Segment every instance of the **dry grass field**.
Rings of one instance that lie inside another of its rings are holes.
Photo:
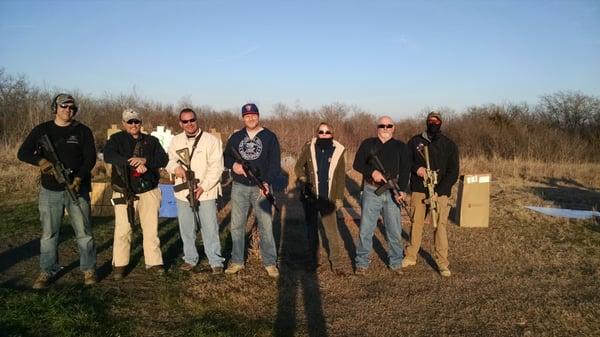
[[[309,273],[306,268],[306,236],[301,207],[292,189],[277,195],[283,211],[275,216],[276,237],[279,243],[281,276],[279,280],[268,279],[254,248],[249,252],[247,267],[241,274],[233,276],[212,276],[203,266],[193,273],[182,273],[177,268],[182,246],[175,219],[162,219],[160,234],[163,252],[169,271],[166,276],[160,277],[144,271],[139,230],[135,232],[136,242],[129,274],[117,283],[109,276],[112,245],[112,218],[94,218],[94,232],[98,249],[99,284],[85,289],[81,284],[76,247],[69,224],[64,225],[59,259],[65,268],[54,285],[47,290],[33,291],[30,286],[37,272],[39,227],[35,199],[36,171],[11,159],[0,159],[0,192],[3,196],[0,208],[0,335],[13,336],[408,336],[597,336],[600,328],[600,226],[598,219],[572,220],[548,217],[525,209],[525,205],[589,209],[600,207],[600,164],[558,164],[469,158],[462,161],[462,173],[492,173],[490,228],[465,228],[450,224],[449,233],[452,278],[440,278],[431,260],[431,227],[427,227],[418,264],[399,277],[386,268],[386,243],[381,231],[377,230],[369,275],[360,277],[350,274],[358,230],[357,211],[359,183],[355,173],[348,171],[345,217],[339,222],[347,253],[346,268],[350,275],[340,277],[324,269]],[[224,253],[228,258],[230,249],[228,206],[225,199],[225,206],[219,213]],[[404,231],[409,232],[410,222],[405,220]]]

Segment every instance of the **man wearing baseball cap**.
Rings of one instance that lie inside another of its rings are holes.
[[[417,256],[421,244],[423,225],[426,212],[426,206],[425,201],[433,196],[428,195],[428,191],[424,184],[424,180],[426,172],[426,164],[423,150],[426,146],[429,155],[431,171],[437,171],[437,184],[434,189],[437,195],[438,215],[437,228],[434,228],[434,250],[433,255],[439,271],[442,276],[447,277],[451,276],[448,258],[447,222],[449,210],[448,203],[452,187],[457,182],[459,171],[459,155],[457,145],[449,138],[441,133],[441,127],[443,119],[440,113],[432,110],[428,115],[426,121],[426,131],[412,137],[408,144],[412,158],[412,172],[410,181],[411,195],[411,202],[414,212],[409,244],[406,249],[405,258],[402,263],[402,267],[405,268],[416,264]]]
[[[272,225],[272,208],[263,191],[249,179],[240,162],[236,161],[233,151],[237,151],[245,162],[261,175],[267,194],[271,191],[271,185],[280,173],[280,147],[276,134],[260,125],[258,107],[251,102],[241,107],[242,118],[245,127],[231,135],[228,141],[224,153],[224,161],[225,167],[233,171],[233,179],[231,195],[232,208],[231,213],[231,233],[233,245],[231,259],[228,267],[225,271],[226,274],[235,274],[244,268],[245,234],[245,226],[250,206],[254,209],[260,232],[260,249],[262,261],[268,275],[275,278],[279,277],[279,272],[277,268],[277,254]]]
[[[89,195],[91,188],[91,172],[96,160],[96,150],[93,135],[90,129],[78,121],[73,119],[79,109],[72,95],[61,93],[54,97],[51,104],[54,120],[42,123],[34,128],[25,139],[18,152],[18,159],[39,167],[41,171],[41,186],[39,196],[39,209],[42,228],[42,236],[40,240],[40,273],[33,285],[34,289],[45,288],[61,268],[58,262],[58,248],[60,229],[65,208],[68,212],[70,221],[75,233],[80,256],[80,268],[84,275],[84,284],[89,285],[96,283],[96,251],[90,218]],[[68,193],[67,185],[58,181],[56,168],[59,161],[70,173],[68,177],[68,187],[74,192],[76,200]],[[48,149],[40,146],[42,139],[47,136],[58,158],[57,163]]]
[[[160,177],[159,168],[167,166],[168,158],[157,137],[141,133],[142,116],[138,111],[131,109],[125,109],[122,113],[122,125],[124,130],[114,134],[108,140],[104,149],[104,157],[106,162],[113,165],[111,180],[113,191],[113,200],[121,200],[115,203],[115,228],[113,250],[113,279],[118,280],[123,278],[125,270],[129,263],[132,237],[132,228],[134,224],[129,222],[126,200],[122,200],[126,194],[135,195],[134,208],[138,210],[143,237],[143,249],[146,268],[159,274],[164,274],[163,261],[158,234],[158,216],[161,200],[161,193],[158,185]]]

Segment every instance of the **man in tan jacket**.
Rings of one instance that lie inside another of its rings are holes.
[[[180,232],[183,243],[184,257],[184,263],[180,266],[181,270],[188,271],[192,270],[200,260],[196,246],[196,237],[198,228],[200,228],[205,253],[214,274],[222,273],[224,259],[221,255],[221,248],[218,229],[216,199],[221,193],[220,179],[223,169],[223,156],[222,143],[220,139],[200,129],[198,125],[197,114],[191,109],[183,109],[179,115],[179,124],[183,132],[175,136],[170,143],[168,152],[169,160],[166,170],[176,176],[176,186],[186,181],[186,169],[181,163],[180,150],[188,149],[189,155],[190,168],[194,173],[196,182],[194,195],[190,198],[195,198],[198,208],[192,210],[188,188],[175,193],[177,207]]]

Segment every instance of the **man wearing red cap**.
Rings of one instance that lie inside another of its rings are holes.
[[[414,210],[410,239],[410,243],[406,249],[405,258],[402,263],[402,267],[405,268],[416,264],[417,255],[420,248],[424,220],[426,213],[426,206],[425,201],[430,197],[424,183],[424,179],[426,171],[426,164],[422,150],[426,146],[428,150],[431,169],[437,172],[437,184],[434,191],[437,195],[438,215],[437,228],[434,228],[434,249],[433,256],[436,262],[440,274],[445,277],[451,276],[448,257],[447,220],[449,211],[448,202],[452,187],[456,183],[459,172],[459,155],[457,145],[450,139],[441,133],[442,117],[439,112],[433,111],[428,114],[426,122],[426,131],[411,138],[408,145],[411,152],[412,162],[410,185],[411,189],[411,204]]]

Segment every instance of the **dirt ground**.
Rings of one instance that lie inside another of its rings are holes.
[[[125,279],[118,282],[111,279],[112,218],[94,218],[100,282],[95,286],[111,295],[110,316],[117,320],[126,320],[132,325],[130,335],[171,336],[272,336],[598,336],[600,328],[600,226],[597,220],[575,220],[559,219],[533,213],[522,206],[529,205],[589,209],[600,206],[600,186],[587,187],[576,179],[542,178],[536,180],[494,179],[491,186],[490,228],[465,228],[449,223],[450,262],[451,278],[440,277],[431,258],[432,228],[427,225],[418,263],[400,276],[387,270],[387,245],[381,226],[376,232],[371,266],[366,276],[353,276],[352,266],[359,221],[359,186],[353,176],[348,181],[345,209],[340,215],[340,229],[346,249],[345,269],[348,276],[338,276],[323,267],[314,272],[307,269],[306,230],[302,217],[302,210],[295,194],[280,192],[277,196],[283,210],[275,216],[275,232],[279,245],[281,277],[277,280],[268,279],[254,247],[250,252],[245,270],[234,276],[214,276],[202,270],[192,273],[183,273],[178,270],[182,248],[175,219],[162,219],[160,234],[168,275],[162,278],[143,269],[140,234],[136,233],[131,268]],[[24,229],[2,234],[0,242],[0,287],[26,293],[36,275],[39,258],[39,233],[35,225],[24,225]],[[60,289],[81,283],[76,247],[67,225],[60,251],[60,259],[65,268],[53,287]],[[228,205],[219,212],[225,257],[230,254]],[[4,223],[20,221],[9,217],[19,212],[5,210]],[[408,217],[404,216],[405,240],[410,232]],[[35,204],[30,204],[32,214],[28,221],[36,221]]]

